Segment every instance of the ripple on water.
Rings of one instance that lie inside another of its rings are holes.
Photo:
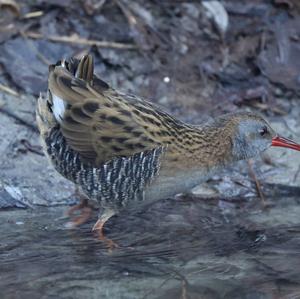
[[[274,205],[263,211],[255,201],[247,203],[234,202],[226,206],[226,216],[223,212],[224,205],[213,201],[209,202],[195,199],[183,199],[164,201],[154,204],[143,211],[139,211],[129,214],[125,212],[111,219],[106,227],[106,235],[120,246],[112,252],[108,251],[105,244],[97,239],[90,230],[92,221],[74,230],[67,230],[64,226],[66,219],[61,218],[64,208],[44,208],[33,210],[25,210],[1,211],[0,216],[1,233],[0,254],[0,298],[81,298],[85,296],[89,298],[186,298],[267,298],[299,298],[300,292],[300,260],[300,222],[295,211],[298,211],[297,200],[292,198],[274,199]]]

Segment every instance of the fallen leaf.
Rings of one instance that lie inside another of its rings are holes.
[[[202,4],[207,11],[207,16],[212,18],[221,33],[223,34],[227,31],[229,23],[229,18],[226,10],[221,2],[217,1],[203,1]]]
[[[19,17],[20,15],[20,7],[18,3],[16,1],[12,0],[0,0],[0,8],[2,9],[6,7],[8,8],[15,13],[15,15]]]

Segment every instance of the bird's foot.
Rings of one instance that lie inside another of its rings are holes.
[[[96,232],[97,236],[97,239],[102,242],[107,246],[109,254],[110,252],[111,254],[113,250],[120,247],[119,245],[112,240],[108,238],[104,235],[103,228],[106,221],[101,220],[99,219],[95,224],[92,229],[92,231]]]
[[[103,233],[104,232],[100,231],[102,232],[96,231],[97,235],[97,239],[102,242],[104,243],[107,248],[109,253],[111,253],[116,249],[120,247],[118,244],[111,239],[107,238]]]
[[[85,198],[83,198],[80,203],[70,208],[67,212],[67,216],[71,218],[71,221],[67,222],[65,226],[71,229],[76,227],[84,223],[89,219],[92,212],[92,208],[89,206],[88,205],[88,200]],[[77,216],[77,213],[79,210],[79,214]]]

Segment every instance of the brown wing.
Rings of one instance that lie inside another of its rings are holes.
[[[49,79],[49,87],[50,95],[58,97],[64,100],[66,109],[60,123],[62,133],[71,147],[82,155],[86,160],[97,164],[100,164],[117,156],[129,156],[135,153],[155,148],[170,143],[168,129],[164,123],[165,116],[158,112],[149,104],[134,97],[123,95],[110,88],[107,84],[94,76],[91,81],[91,73],[87,67],[87,65],[83,65],[85,68],[84,72],[77,72],[77,78],[72,74],[63,66],[56,66],[50,70]]]

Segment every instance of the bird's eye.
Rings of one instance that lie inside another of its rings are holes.
[[[259,133],[261,136],[265,136],[268,132],[268,128],[266,126],[262,127],[260,130],[259,128]]]

